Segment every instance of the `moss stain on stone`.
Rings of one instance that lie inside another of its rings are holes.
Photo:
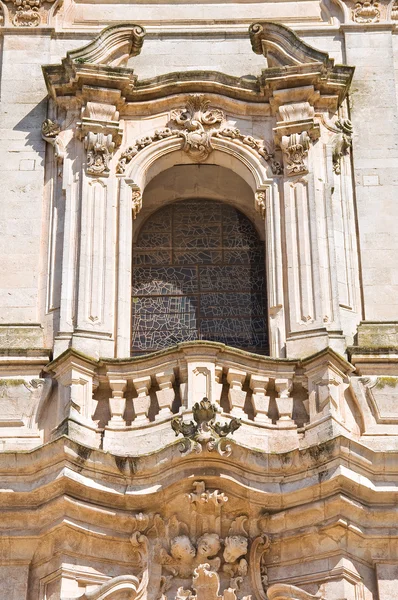
[[[378,377],[378,379],[376,385],[376,389],[383,389],[386,387],[390,387],[394,388],[397,387],[398,383],[398,377],[388,376],[384,376],[382,377]]]

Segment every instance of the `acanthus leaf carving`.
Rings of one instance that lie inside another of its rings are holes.
[[[183,140],[183,150],[196,162],[204,162],[213,150],[212,141],[214,137],[223,137],[250,147],[266,161],[270,162],[271,169],[274,174],[279,175],[283,172],[282,165],[274,159],[274,151],[270,144],[268,149],[265,142],[252,136],[241,133],[239,129],[228,123],[222,110],[210,107],[210,102],[204,95],[189,95],[185,107],[173,110],[170,115],[170,122],[180,128],[168,127],[156,130],[153,134],[137,139],[134,145],[129,147],[121,154],[117,167],[117,173],[123,174],[128,163],[142,150],[153,143],[174,136]]]
[[[89,132],[86,136],[84,142],[84,146],[87,151],[87,173],[91,175],[99,175],[106,176],[110,173],[109,165],[115,146],[112,138],[112,134],[97,133]]]
[[[380,17],[379,2],[376,0],[360,0],[356,2],[356,3],[352,11],[352,17],[354,22],[361,23],[375,23],[380,21]]]
[[[177,416],[172,419],[171,425],[177,436],[181,433],[184,437],[181,443],[180,451],[186,455],[193,451],[201,453],[203,443],[209,452],[216,450],[223,456],[229,456],[231,452],[231,448],[225,439],[227,435],[232,434],[242,425],[240,419],[232,418],[229,423],[222,425],[216,422],[217,407],[204,397],[203,400],[193,406],[193,415],[194,421],[184,422],[182,416]]]
[[[293,133],[287,136],[282,136],[281,145],[286,162],[286,170],[288,176],[300,175],[308,172],[307,163],[307,159],[310,146],[310,137],[307,131],[304,131],[300,133]]]

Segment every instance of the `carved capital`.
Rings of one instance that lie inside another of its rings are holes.
[[[109,164],[115,149],[120,144],[122,137],[122,132],[119,127],[119,115],[115,105],[88,100],[81,112],[81,120],[77,124],[77,135],[80,139],[84,138],[84,146],[87,152],[87,166],[86,171],[88,175],[97,176],[108,176],[110,171]],[[90,92],[95,94],[95,90]]]
[[[294,133],[288,136],[282,136],[281,145],[284,157],[286,172],[288,176],[292,176],[306,174],[308,171],[307,161],[310,144],[310,138],[307,132],[305,131],[301,133]]]

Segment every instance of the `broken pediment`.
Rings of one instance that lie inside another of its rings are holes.
[[[333,66],[333,60],[329,58],[328,53],[317,50],[299,38],[297,34],[290,29],[282,25],[271,22],[254,23],[250,27],[249,32],[253,51],[257,54],[263,54],[267,61],[270,68],[275,67],[298,66],[310,63],[321,63],[327,68]]]
[[[191,94],[198,92],[212,93],[247,102],[267,103],[277,89],[289,89],[311,85],[327,99],[323,103],[335,109],[343,100],[348,90],[354,69],[343,65],[335,65],[327,53],[316,50],[304,42],[290,29],[282,25],[270,22],[252,24],[248,31],[254,52],[265,55],[269,68],[264,69],[260,77],[237,77],[214,71],[199,71],[177,72],[148,79],[139,80],[130,66],[130,58],[140,54],[145,34],[144,28],[136,24],[124,24],[108,27],[91,42],[82,48],[70,51],[60,65],[49,65],[42,67],[49,94],[60,106],[67,107],[74,103],[80,106],[97,94],[101,96],[101,102],[115,103],[119,111],[125,103],[135,103],[159,99],[177,93]],[[116,101],[104,99],[104,95],[117,93],[120,97]]]

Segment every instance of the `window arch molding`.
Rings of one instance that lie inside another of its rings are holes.
[[[239,176],[248,184],[252,194],[252,206],[258,206],[258,198],[263,202],[263,211],[266,246],[267,298],[268,310],[270,355],[276,357],[283,356],[285,347],[285,327],[283,302],[282,247],[278,182],[270,173],[270,169],[250,147],[238,147],[227,139],[216,139],[214,145],[214,149],[205,164],[222,166]],[[126,356],[130,352],[131,310],[132,246],[133,237],[134,217],[132,209],[132,194],[145,200],[145,190],[150,181],[157,175],[176,165],[191,165],[196,163],[181,150],[181,142],[172,138],[167,138],[143,149],[130,163],[124,176],[120,178],[119,199],[117,288],[116,353],[118,357]]]

